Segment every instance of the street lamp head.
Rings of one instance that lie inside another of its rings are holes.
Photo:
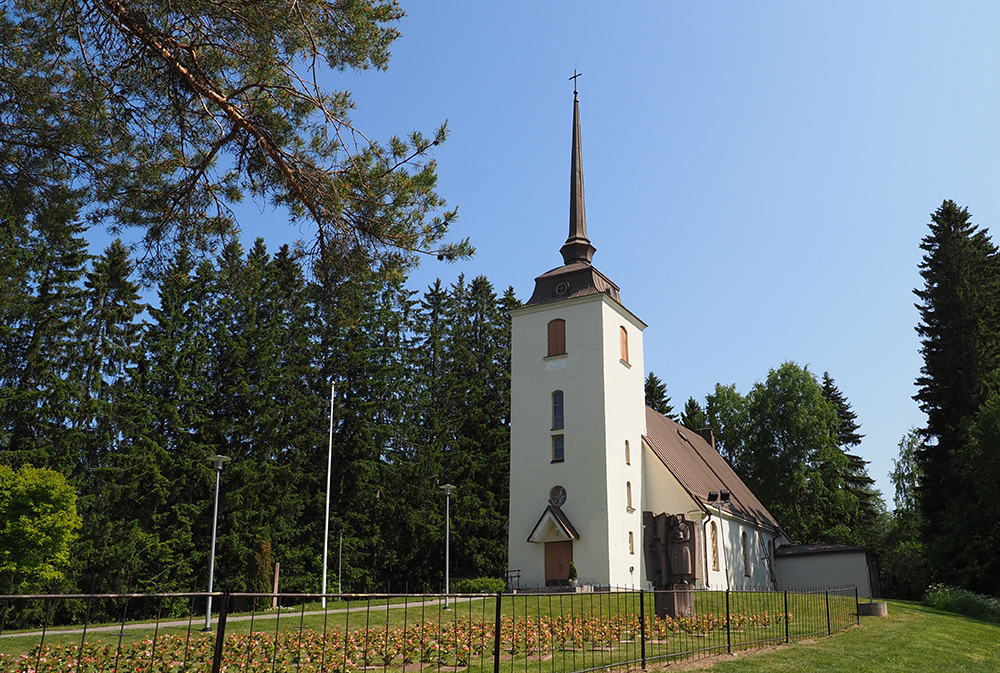
[[[456,489],[457,487],[451,484],[447,484],[439,486],[440,489],[445,491],[446,495],[450,495],[451,491]]]
[[[720,501],[729,503],[731,496],[731,492],[728,490],[721,490],[720,495]]]
[[[225,463],[232,459],[228,457],[223,455],[215,455],[207,459],[213,464],[213,468],[217,471],[221,471]]]

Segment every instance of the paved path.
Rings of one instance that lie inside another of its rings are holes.
[[[383,611],[390,609],[435,606],[441,604],[443,599],[437,599],[403,604],[397,603],[347,608],[304,611],[283,610],[279,615],[286,617],[316,616],[326,614],[338,614],[350,612]],[[86,633],[109,633],[154,628],[186,627],[190,625],[193,630],[199,630],[198,625],[203,624],[204,616],[190,620],[162,621],[157,626],[157,622],[143,622],[91,627],[86,628]],[[0,639],[31,637],[40,638],[43,634],[50,635],[83,634],[85,630],[81,628],[54,628],[44,632],[40,631],[8,633],[0,634]],[[227,615],[227,623],[278,619],[279,612],[266,612],[249,615]],[[457,597],[449,599],[452,604],[484,599],[467,597]],[[213,618],[211,623],[216,624],[219,619]]]

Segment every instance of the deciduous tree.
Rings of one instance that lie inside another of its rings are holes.
[[[80,524],[76,509],[76,494],[60,472],[24,465],[16,470],[0,464],[0,580],[5,588],[13,587],[15,593],[24,593],[51,588],[52,584],[61,578],[69,560],[70,545]]]
[[[717,385],[714,393],[708,396],[706,413],[710,426],[716,431],[717,445],[743,480],[776,517],[795,542],[799,544],[837,542],[858,543],[857,534],[851,524],[858,521],[859,503],[857,497],[844,488],[848,460],[838,445],[835,431],[838,422],[835,408],[824,398],[822,387],[809,369],[789,361],[770,371],[764,382],[757,383],[746,396],[739,395],[734,386]]]
[[[893,460],[894,469],[889,475],[894,487],[894,509],[890,517],[880,555],[880,568],[883,592],[888,596],[912,600],[921,600],[928,584],[928,560],[921,537],[921,513],[917,497],[917,491],[921,476],[917,456],[923,442],[921,432],[912,428],[901,439],[898,446],[898,455]]]

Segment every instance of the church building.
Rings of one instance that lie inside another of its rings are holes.
[[[569,235],[560,250],[564,264],[537,277],[533,294],[525,304],[512,312],[511,395],[511,465],[508,568],[520,589],[569,585],[571,564],[581,586],[600,588],[645,588],[778,589],[774,568],[774,548],[790,543],[775,520],[714,448],[711,430],[692,431],[645,406],[643,336],[647,325],[623,304],[618,286],[593,266],[594,250],[586,226],[579,101],[574,91],[571,163]]]

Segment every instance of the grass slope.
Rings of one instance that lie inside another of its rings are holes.
[[[827,673],[878,673],[902,671],[908,672],[993,673],[1000,671],[1000,625],[942,612],[912,602],[888,601],[889,616],[885,618],[863,617],[860,626],[830,638],[820,638],[814,641],[796,643],[778,650],[747,654],[737,659],[721,658],[700,666],[685,666],[686,670],[710,670],[714,673],[816,671]]]

